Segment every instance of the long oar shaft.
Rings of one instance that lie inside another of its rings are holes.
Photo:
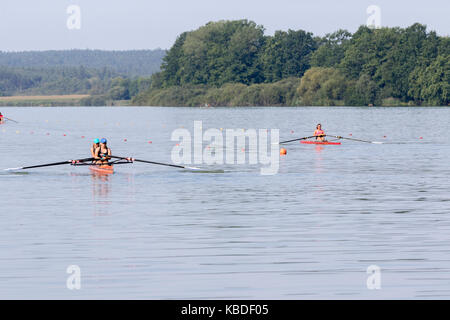
[[[134,162],[138,162],[150,164],[165,166],[177,168],[186,169],[191,169],[198,170],[199,168],[184,166],[171,164],[158,162],[153,161],[143,160],[138,159],[121,157],[115,156],[111,156],[109,157],[119,159],[126,160],[130,160]]]
[[[3,117],[7,120],[12,121],[16,123],[18,123],[18,121],[5,117]]]
[[[173,167],[178,168],[182,168],[184,169],[188,167],[183,166],[170,164],[162,163],[151,161],[144,160],[134,159],[134,161],[143,163],[159,165]]]
[[[25,170],[28,169],[39,168],[44,167],[55,166],[69,164],[72,162],[70,161],[65,161],[61,162],[53,163],[38,165],[30,166],[18,168],[17,169]]]
[[[296,141],[304,140],[314,138],[318,136],[310,136],[308,137],[304,137],[290,140],[279,142],[279,144],[283,144]]]
[[[23,167],[4,169],[7,171],[18,170],[22,170],[38,168],[45,167],[56,166],[68,164],[77,163],[94,160],[94,158],[87,158],[83,159],[73,160],[69,160],[58,162],[45,164],[37,165]]]
[[[383,142],[372,141],[357,139],[353,138],[349,138],[340,136],[329,135],[325,135],[327,136],[336,138],[341,139],[349,140],[354,141],[367,143],[378,144],[382,144]]]

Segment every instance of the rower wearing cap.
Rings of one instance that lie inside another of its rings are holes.
[[[112,153],[111,154],[111,150],[107,145],[107,140],[104,138],[103,137],[100,141],[100,145],[99,146],[95,151],[94,157],[97,161],[97,164],[108,164],[108,160],[109,160]]]
[[[91,155],[94,159],[95,157],[95,155],[96,149],[100,147],[100,140],[98,139],[94,139],[93,144],[91,148]]]
[[[316,136],[316,141],[326,141],[325,138],[325,133],[322,129],[320,122],[318,125],[317,123],[316,129],[314,133],[315,138]]]

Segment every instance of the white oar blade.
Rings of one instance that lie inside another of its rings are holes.
[[[224,170],[218,169],[214,169],[214,170],[202,168],[194,167],[185,167],[185,169],[190,170],[197,173],[224,173]]]
[[[188,166],[184,167],[186,169],[195,171],[199,171],[203,170],[203,169],[195,167],[186,167]]]
[[[3,170],[5,171],[15,171],[22,170],[22,168],[20,167],[16,168],[9,168]]]
[[[375,144],[383,144],[383,142],[379,142],[375,141],[371,143]]]

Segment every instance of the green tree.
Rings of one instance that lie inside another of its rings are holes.
[[[344,57],[346,49],[351,38],[352,34],[346,30],[341,29],[333,33],[328,34],[324,37],[317,40],[318,49],[312,53],[311,58],[311,66],[324,67],[337,67],[340,63]]]
[[[410,77],[411,82],[412,84],[409,93],[418,103],[425,103],[433,105],[450,105],[450,55],[439,55],[435,60],[435,61],[425,68],[416,68]]]
[[[379,89],[375,82],[366,74],[362,74],[357,81],[349,81],[347,89],[345,93],[345,104],[351,106],[358,106],[379,105],[380,103],[378,100]]]
[[[285,78],[292,77],[301,77],[310,67],[310,56],[313,51],[316,50],[316,43],[313,38],[311,33],[306,32],[302,30],[295,31],[293,30],[288,30],[288,32],[280,31],[276,31],[273,37],[268,37],[261,56],[261,60],[263,67],[264,77],[266,82],[271,82],[278,81]]]
[[[347,82],[344,75],[338,70],[334,68],[312,67],[314,68],[309,69],[302,78],[297,91],[299,98],[300,105],[335,105],[342,101],[347,87]]]
[[[164,81],[164,86],[195,84],[206,84],[214,86],[219,86],[228,82],[238,82],[248,84],[260,82],[262,78],[259,73],[258,62],[258,54],[264,42],[264,29],[253,22],[246,20],[228,21],[211,22],[196,30],[182,34],[169,51],[162,65],[162,77]]]

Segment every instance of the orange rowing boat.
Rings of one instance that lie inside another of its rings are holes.
[[[104,175],[107,174],[113,174],[114,172],[114,166],[112,165],[92,165],[88,167],[93,173],[98,174]]]
[[[341,145],[341,143],[339,142],[322,141],[300,141],[300,143],[305,144],[323,145]]]

